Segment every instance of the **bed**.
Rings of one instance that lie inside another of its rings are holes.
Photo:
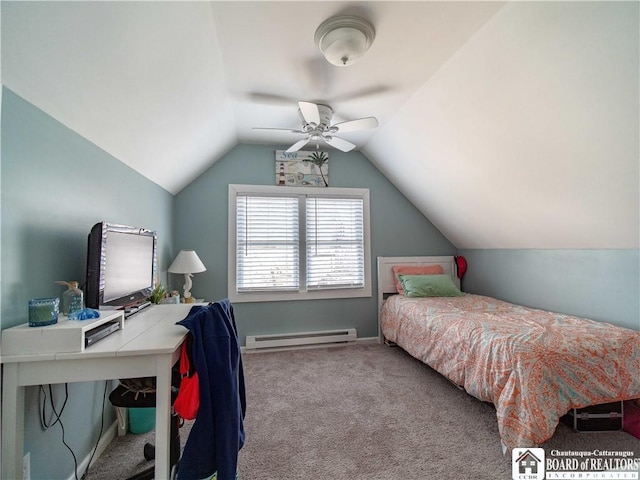
[[[443,271],[438,275],[459,288],[453,257],[378,257],[378,288],[379,334],[386,343],[398,345],[411,355],[434,369],[474,397],[494,404],[503,448],[534,447],[552,437],[561,417],[571,409],[640,397],[640,332],[601,322],[515,305],[489,297],[462,293],[458,296],[411,297],[397,294],[398,286],[408,286],[407,295],[416,294],[408,280],[423,280],[424,276],[410,271],[402,277],[403,283],[399,283],[393,266],[436,267]]]

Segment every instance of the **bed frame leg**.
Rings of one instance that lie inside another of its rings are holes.
[[[383,339],[384,343],[386,346],[393,347],[397,346],[397,344],[385,338]]]

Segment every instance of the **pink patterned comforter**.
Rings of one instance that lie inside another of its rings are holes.
[[[409,353],[465,389],[468,393],[481,400],[495,404],[501,438],[508,448],[536,446],[553,436],[560,417],[572,408],[640,397],[640,332],[600,322],[515,305],[485,296],[466,294],[461,297],[409,298],[397,295],[388,298],[383,305],[380,318],[382,332],[386,339],[396,343]]]

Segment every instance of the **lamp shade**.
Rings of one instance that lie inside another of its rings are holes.
[[[206,268],[194,250],[181,250],[168,269],[169,273],[197,273],[206,271]]]
[[[373,26],[367,21],[361,18],[353,16],[337,16],[329,19],[322,23],[315,32],[315,41],[322,52],[327,61],[334,65],[342,67],[349,66],[359,59],[368,50],[372,43],[375,36],[375,32]]]

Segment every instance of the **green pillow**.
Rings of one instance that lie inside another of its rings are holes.
[[[464,295],[454,283],[450,275],[445,274],[435,275],[399,275],[398,277],[402,284],[406,297],[455,297]]]

